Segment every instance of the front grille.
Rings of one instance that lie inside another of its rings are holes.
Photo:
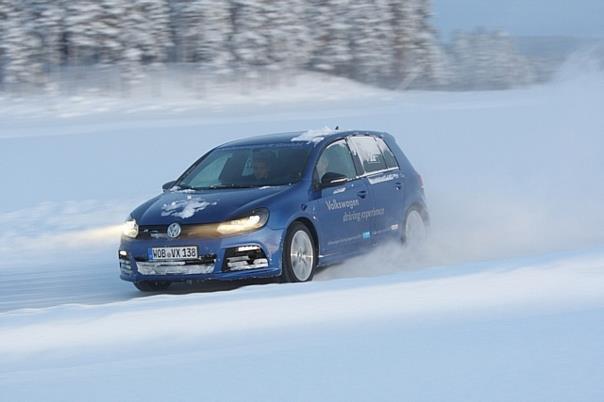
[[[164,262],[137,262],[137,269],[140,274],[145,275],[168,275],[172,274],[177,275],[184,275],[207,274],[214,272],[214,264],[205,264],[198,262],[193,263],[180,261],[166,261]]]
[[[191,265],[200,264],[214,264],[217,258],[216,254],[208,254],[197,257],[197,259],[189,260],[177,261],[179,260],[172,261],[166,260],[165,262],[177,262]],[[135,259],[136,263],[143,262],[163,262],[165,261],[149,261],[148,256],[136,256]]]
[[[167,231],[168,225],[154,225],[152,226],[140,226],[139,229],[138,239],[147,240],[159,238],[168,238]],[[182,237],[184,234],[184,227],[181,235]]]
[[[212,224],[200,224],[198,225],[181,225],[181,233],[177,239],[202,238],[212,238],[217,237]],[[137,239],[145,240],[158,239],[169,239],[167,232],[168,225],[147,225],[139,227],[139,232]]]
[[[176,260],[172,261],[168,260],[162,261],[149,261],[147,257],[135,257],[138,272],[143,275],[157,275],[180,274],[190,275],[197,274],[207,274],[213,272],[216,261],[216,254],[208,254],[193,260]]]

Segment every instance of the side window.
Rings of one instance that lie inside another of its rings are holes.
[[[354,136],[349,138],[354,145],[358,154],[360,160],[365,172],[369,173],[381,170],[386,169],[386,163],[382,154],[374,138],[370,136]]]
[[[399,167],[396,159],[392,151],[391,150],[382,138],[376,138],[376,140],[384,158],[387,168],[397,168]]]
[[[356,171],[353,163],[352,156],[348,147],[344,140],[341,140],[329,145],[323,152],[317,163],[315,170],[315,178],[318,182],[328,172],[342,175],[349,179],[352,179],[356,177]]]

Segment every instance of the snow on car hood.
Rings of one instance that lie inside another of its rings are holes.
[[[164,193],[148,201],[136,209],[132,214],[140,225],[161,225],[176,222],[187,224],[213,223],[235,218],[252,210],[259,207],[266,207],[269,200],[281,193],[288,190],[291,186],[277,186],[245,189],[208,190],[195,192],[187,191],[173,191]]]

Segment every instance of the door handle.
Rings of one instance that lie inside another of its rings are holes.
[[[361,190],[357,192],[357,195],[361,198],[365,198],[367,195],[367,191],[365,190]]]
[[[401,182],[397,182],[395,185],[395,187],[397,190],[401,190],[402,188],[402,184]]]

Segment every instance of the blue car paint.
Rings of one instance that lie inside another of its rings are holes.
[[[418,175],[391,135],[386,133],[365,131],[335,131],[317,140],[302,141],[302,145],[311,149],[301,180],[290,185],[260,188],[189,191],[167,191],[142,204],[130,214],[141,225],[197,224],[214,223],[237,218],[257,208],[269,209],[269,219],[264,227],[251,233],[207,239],[132,239],[122,236],[120,250],[127,252],[127,261],[130,269],[121,269],[121,279],[132,282],[143,281],[232,280],[251,278],[275,277],[281,275],[282,255],[287,228],[295,221],[303,221],[314,234],[319,254],[318,266],[329,265],[366,251],[370,247],[389,239],[401,238],[405,213],[414,206],[428,219],[423,189]],[[367,135],[382,138],[395,155],[399,168],[373,174],[364,174],[339,186],[318,189],[313,184],[313,172],[322,151],[333,142],[355,135]],[[216,259],[213,272],[205,274],[142,275],[137,269],[137,261],[146,256],[151,247],[198,246],[200,255],[215,254]],[[269,262],[268,267],[239,271],[222,271],[226,248],[257,244],[261,247]],[[215,148],[222,148],[289,143],[302,133],[283,133],[234,141]],[[162,214],[164,206],[193,197],[203,199],[207,206],[190,217],[184,217]],[[206,156],[205,155],[184,172],[183,176]]]
[[[266,226],[258,231],[243,235],[218,239],[205,239],[196,243],[186,239],[167,240],[163,239],[145,240],[123,239],[120,249],[128,251],[130,265],[134,267],[136,263],[135,258],[145,255],[151,247],[172,247],[198,245],[200,255],[209,254],[232,247],[247,245],[259,245],[266,253],[269,263],[268,268],[247,271],[223,272],[219,269],[223,264],[224,252],[218,253],[215,265],[215,272],[208,274],[162,275],[142,275],[134,270],[129,274],[122,271],[120,278],[127,281],[150,280],[167,280],[174,281],[197,280],[234,280],[239,279],[273,277],[281,274],[281,248],[283,230],[275,230]]]

